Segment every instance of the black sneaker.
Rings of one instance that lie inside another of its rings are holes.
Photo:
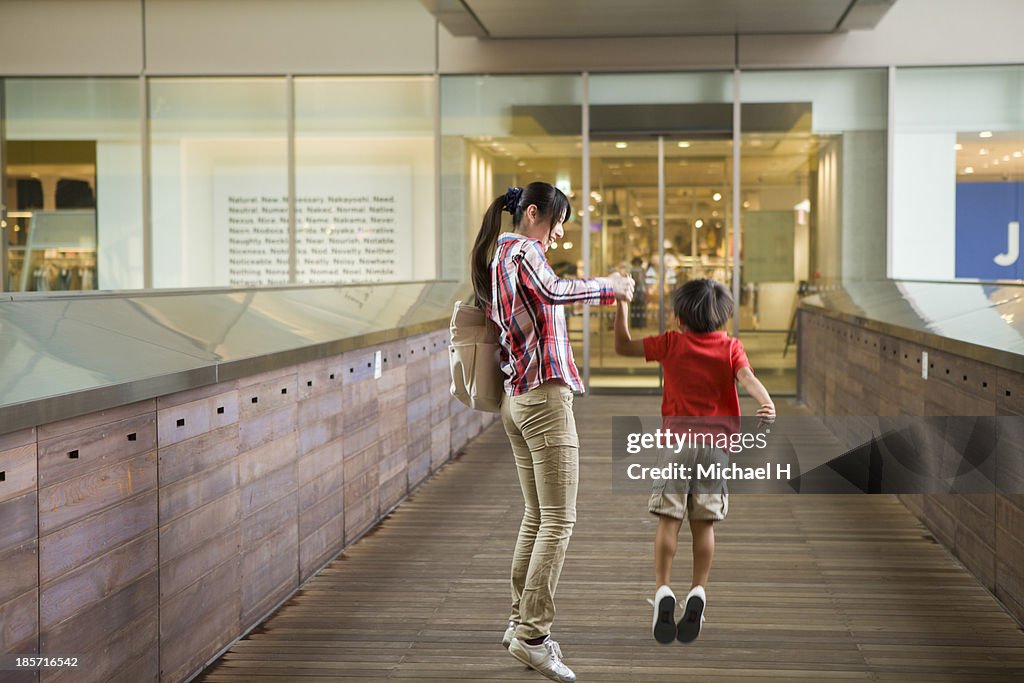
[[[676,607],[676,597],[668,585],[662,585],[657,591],[653,603],[653,624],[652,629],[655,640],[662,644],[670,644],[676,637],[675,613]]]
[[[703,587],[698,585],[688,593],[683,607],[683,614],[678,623],[676,638],[681,642],[688,643],[693,641],[699,636],[704,619],[704,614],[706,603],[706,595]]]

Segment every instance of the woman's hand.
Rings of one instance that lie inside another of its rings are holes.
[[[607,277],[613,289],[617,301],[632,301],[634,293],[635,282],[631,276],[625,275],[615,272]]]

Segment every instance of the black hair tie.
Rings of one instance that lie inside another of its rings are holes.
[[[519,204],[523,191],[523,189],[519,187],[509,187],[504,197],[504,204],[503,208],[514,216]]]

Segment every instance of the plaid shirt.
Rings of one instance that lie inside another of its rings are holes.
[[[502,369],[506,375],[505,389],[506,395],[520,395],[550,380],[561,380],[578,394],[585,391],[573,357],[563,306],[572,303],[595,304],[612,304],[615,300],[613,289],[606,278],[584,279],[559,279],[546,260],[541,241],[506,232],[498,239],[495,256],[491,263],[492,288],[491,295],[492,303],[488,315],[501,329]]]

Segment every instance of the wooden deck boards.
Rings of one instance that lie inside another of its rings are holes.
[[[580,681],[1001,681],[1024,680],[1024,632],[981,585],[942,547],[894,496],[733,495],[728,519],[717,527],[718,546],[708,593],[707,624],[693,645],[658,646],[650,635],[650,609],[644,599],[653,593],[652,546],[655,521],[646,511],[646,496],[612,494],[609,448],[613,414],[658,412],[658,397],[600,396],[577,400],[577,420],[582,442],[578,520],[559,587],[554,633]],[[493,425],[374,530],[316,576],[277,613],[227,653],[198,679],[209,683],[340,680],[534,681],[546,680],[513,660],[499,644],[507,613],[509,564],[521,513],[521,501],[510,449],[500,425]],[[689,582],[688,536],[684,530],[675,575],[676,592],[684,594]]]

